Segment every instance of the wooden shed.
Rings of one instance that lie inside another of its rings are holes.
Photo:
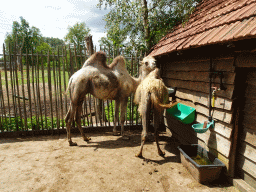
[[[177,100],[186,105],[196,108],[196,115],[195,122],[201,123],[207,121],[209,117],[209,93],[213,91],[209,86],[209,76],[213,82],[212,87],[220,88],[222,80],[223,84],[222,90],[216,91],[215,103],[211,114],[215,122],[215,127],[202,134],[196,133],[192,128],[191,124],[185,124],[165,113],[165,125],[171,130],[172,134],[182,142],[191,144],[198,143],[216,155],[227,166],[227,173],[230,178],[239,178],[256,190],[256,0],[203,0],[197,7],[187,23],[179,25],[170,33],[161,39],[152,49],[149,55],[154,56],[161,68],[162,76],[167,86],[172,87],[177,87]]]

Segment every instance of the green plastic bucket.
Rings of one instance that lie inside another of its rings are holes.
[[[194,122],[195,118],[195,108],[185,105],[181,103],[179,103],[175,105],[171,108],[167,109],[167,111],[171,116],[185,124],[189,124],[193,122]]]
[[[200,133],[205,133],[211,126],[214,127],[214,121],[210,121],[212,122],[208,122],[206,127],[204,128],[203,129],[204,124],[203,123],[193,124],[192,127],[195,132]]]

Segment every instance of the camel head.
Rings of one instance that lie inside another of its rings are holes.
[[[141,67],[140,68],[140,76],[141,74],[143,79],[152,71],[156,68],[156,62],[155,58],[151,56],[146,56],[148,57],[144,57],[142,61],[140,63]]]

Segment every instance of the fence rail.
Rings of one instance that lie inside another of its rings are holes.
[[[0,75],[0,136],[13,133],[14,135],[18,133],[24,135],[32,133],[49,133],[62,132],[65,128],[65,123],[64,118],[68,109],[70,98],[70,94],[65,94],[70,76],[76,71],[80,69],[83,64],[89,55],[77,55],[76,49],[62,47],[61,54],[59,50],[53,54],[47,54],[28,52],[24,54],[12,53],[6,50],[3,45],[3,58]],[[88,127],[112,127],[114,116],[114,101],[107,100],[101,101],[95,98],[91,94],[87,94],[84,101],[82,115],[82,125]],[[137,106],[133,104],[131,95],[128,104],[125,125],[137,125],[141,123],[137,112]],[[135,56],[129,55],[125,55],[127,70],[133,76],[138,76],[139,61],[142,57],[136,54]],[[114,56],[108,56],[106,61],[110,64]]]

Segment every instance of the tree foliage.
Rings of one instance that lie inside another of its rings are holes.
[[[47,43],[52,49],[57,50],[58,47],[62,47],[64,45],[64,41],[62,39],[50,37],[43,37],[43,42]]]
[[[31,50],[35,50],[37,46],[41,44],[42,38],[42,36],[39,29],[35,27],[34,26],[30,27],[28,22],[22,17],[20,17],[20,23],[16,21],[13,22],[12,31],[11,33],[7,33],[5,40],[5,43],[7,47],[7,50],[13,52],[15,49],[22,49],[22,53],[26,53],[26,50],[31,51]],[[15,47],[15,43],[17,43],[16,46],[16,48]]]
[[[83,21],[82,23],[76,23],[75,25],[71,26],[68,27],[68,32],[66,36],[64,37],[65,41],[71,44],[72,44],[78,48],[84,49],[86,47],[85,42],[85,37],[89,35],[90,34],[90,30]]]
[[[113,44],[118,43],[123,44],[125,38],[127,43],[128,42],[127,46],[133,47],[135,46],[142,50],[147,51],[155,44],[168,32],[177,24],[185,21],[187,17],[192,11],[196,4],[200,0],[99,0],[98,8],[102,8],[103,7],[112,9],[105,17],[107,33],[107,38],[113,42]],[[117,39],[113,40],[112,35]],[[124,37],[128,37],[127,39]]]

